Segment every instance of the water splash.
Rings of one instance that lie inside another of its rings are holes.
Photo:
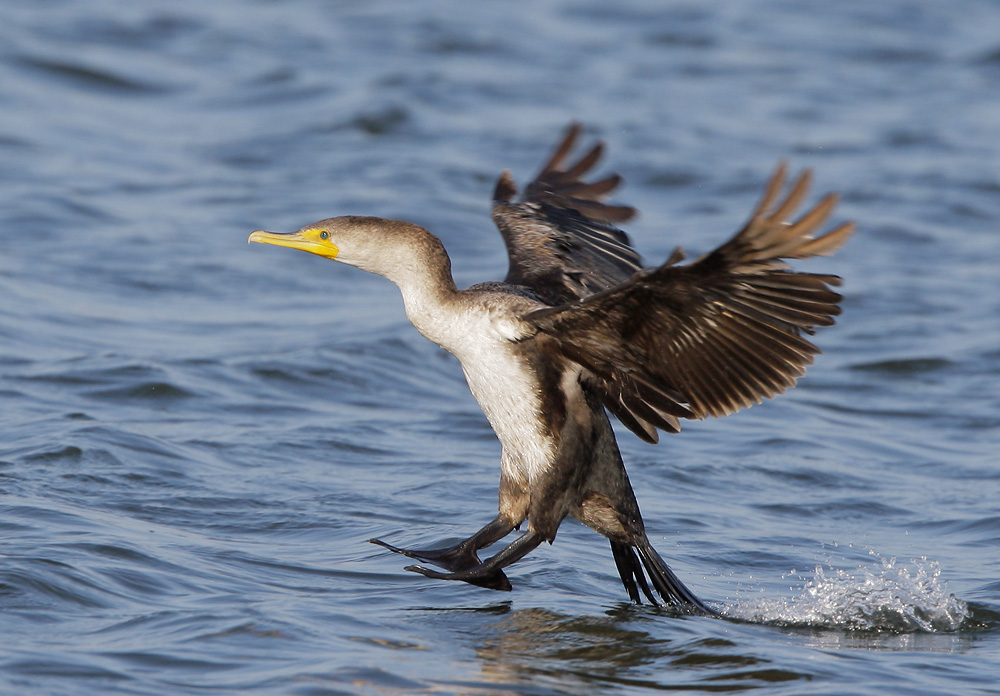
[[[722,611],[729,617],[750,621],[788,626],[802,626],[899,633],[926,632],[947,632],[957,630],[969,616],[967,604],[947,591],[946,583],[940,578],[941,569],[938,563],[924,558],[911,560],[912,567],[897,563],[895,558],[883,559],[875,568],[860,566],[854,571],[816,566],[812,578],[806,581],[800,594],[789,599],[758,599],[744,600]],[[799,577],[794,570],[789,574]]]

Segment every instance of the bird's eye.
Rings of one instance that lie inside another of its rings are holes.
[[[320,239],[325,240],[329,239],[329,232],[325,230],[324,230],[319,233],[319,235]]]

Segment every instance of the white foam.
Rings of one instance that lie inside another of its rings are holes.
[[[860,566],[854,571],[816,566],[811,579],[806,580],[799,595],[786,599],[758,598],[740,601],[722,610],[723,615],[742,620],[783,625],[835,628],[902,633],[913,632],[944,632],[957,630],[970,615],[966,603],[948,592],[938,563],[924,558],[910,560],[910,565],[900,564],[893,558],[881,559],[878,566]],[[800,578],[793,569],[790,575]]]

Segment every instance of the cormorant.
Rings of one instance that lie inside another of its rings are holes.
[[[498,516],[479,531],[449,549],[402,549],[373,538],[371,542],[441,569],[412,564],[405,569],[433,578],[459,580],[498,590],[512,589],[504,570],[546,540],[551,543],[567,514],[608,538],[623,585],[633,601],[658,603],[649,584],[667,604],[691,613],[714,613],[675,576],[650,543],[606,412],[646,442],[657,443],[658,431],[679,432],[679,418],[695,419],[732,413],[791,388],[819,350],[801,335],[830,324],[839,313],[838,276],[794,272],[784,260],[829,253],[841,246],[854,229],[850,222],[815,237],[838,201],[832,193],[795,221],[789,221],[808,191],[810,171],[801,174],[782,201],[786,166],[780,164],[746,225],[727,242],[688,265],[678,247],[662,265],[646,269],[617,224],[632,219],[635,209],[604,202],[621,181],[616,173],[596,181],[583,180],[603,154],[600,141],[575,162],[567,162],[582,129],[573,123],[544,167],[519,198],[509,172],[503,171],[495,188],[492,217],[505,242],[510,261],[506,280],[457,289],[446,250],[438,238],[413,223],[374,217],[346,216],[322,220],[290,233],[252,232],[248,241],[293,247],[381,275],[398,285],[408,318],[421,334],[458,358],[470,388],[502,444]],[[482,561],[477,553],[528,522],[526,531],[496,554]]]

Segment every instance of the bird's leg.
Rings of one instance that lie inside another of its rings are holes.
[[[506,536],[515,527],[504,516],[498,515],[495,519],[467,539],[453,546],[439,549],[404,549],[396,547],[378,539],[370,539],[369,541],[397,553],[441,567],[453,572],[462,571],[482,564],[476,553],[479,549],[487,547]]]
[[[406,566],[406,570],[419,573],[431,578],[462,581],[486,588],[510,591],[511,586],[502,569],[520,559],[540,544],[544,539],[543,535],[533,531],[528,531],[495,555],[478,565],[454,572],[446,573],[433,570],[416,565]]]

